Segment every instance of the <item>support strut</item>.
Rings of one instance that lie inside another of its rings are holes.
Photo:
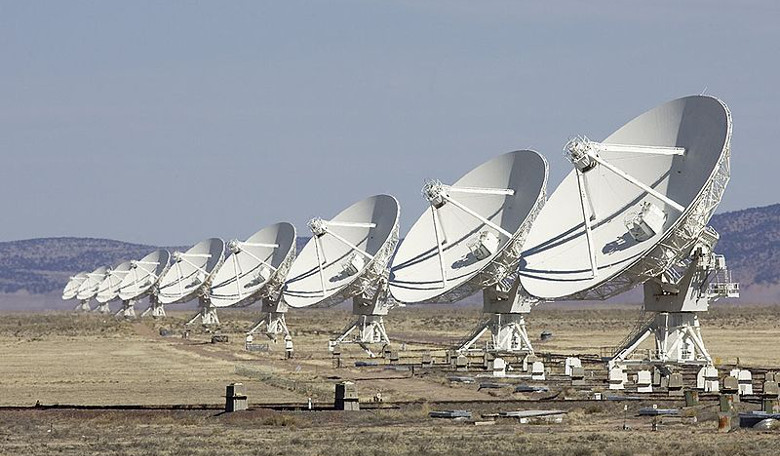
[[[456,350],[461,353],[470,351],[479,339],[489,331],[492,339],[485,349],[491,352],[509,352],[534,354],[534,350],[526,329],[524,317],[538,301],[523,292],[518,279],[514,278],[496,284],[483,290],[483,313],[490,315],[471,334],[460,343]]]
[[[608,366],[632,364],[688,364],[711,365],[712,360],[702,337],[698,314],[707,311],[710,303],[719,299],[739,296],[739,288],[737,283],[732,282],[723,256],[714,254],[713,249],[718,239],[717,233],[708,227],[697,245],[690,250],[686,268],[681,273],[674,268],[644,283],[644,311],[654,312],[652,319],[629,335],[613,353]],[[651,335],[655,340],[655,348],[645,357],[636,358],[639,346]]]

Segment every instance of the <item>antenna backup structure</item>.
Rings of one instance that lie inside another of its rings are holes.
[[[282,299],[282,292],[284,283],[295,256],[296,231],[293,225],[285,221],[263,228],[245,241],[234,240],[228,243],[230,253],[223,265],[214,275],[210,291],[210,301],[214,307],[246,307],[261,299],[264,318],[247,332],[252,334],[261,327],[265,325],[265,334],[275,342],[277,335],[284,334],[285,339],[289,338],[289,331],[286,324],[285,317],[288,307]]]
[[[170,252],[161,249],[150,253],[139,260],[130,262],[130,270],[119,285],[118,297],[122,300],[123,305],[117,314],[129,318],[135,318],[135,302],[149,295],[150,304],[141,316],[151,313],[153,317],[161,317],[165,316],[164,308],[158,299],[158,285],[161,278],[168,269],[170,260]]]
[[[196,297],[199,299],[199,312],[187,324],[192,324],[200,317],[202,325],[220,324],[215,308],[211,302],[209,292],[211,280],[215,271],[222,265],[224,258],[224,241],[217,238],[211,238],[200,242],[184,252],[174,252],[172,256],[173,262],[161,279],[159,284],[158,299],[161,304],[166,305],[178,303],[185,303]]]
[[[108,269],[104,279],[100,283],[95,297],[99,304],[95,311],[106,314],[111,312],[109,302],[117,298],[119,291],[119,286],[124,278],[130,271],[131,264],[128,260],[113,268]]]
[[[383,318],[392,306],[388,301],[387,283],[389,272],[388,267],[389,261],[398,243],[400,207],[396,199],[389,195],[376,195],[355,203],[329,220],[314,217],[308,223],[313,235],[292,265],[283,295],[285,302],[292,308],[319,307],[331,307],[349,298],[353,298],[353,313],[358,318],[349,325],[339,337],[328,344],[330,349],[341,343],[356,342],[372,356],[367,344],[389,342],[384,325]],[[358,334],[352,339],[347,339],[355,329]]]
[[[545,158],[533,150],[521,150],[501,155],[477,167],[449,186],[436,180],[426,182],[422,192],[430,208],[419,218],[401,244],[391,267],[390,291],[394,299],[404,303],[455,302],[483,290],[483,312],[490,315],[458,346],[458,351],[467,351],[489,330],[492,337],[487,349],[493,351],[534,353],[526,330],[524,317],[536,301],[523,295],[516,273],[522,247],[531,225],[545,203],[548,166]]]
[[[79,288],[87,278],[87,272],[82,272],[70,277],[62,293],[62,299],[67,301],[76,298]],[[80,300],[73,310],[79,311],[90,311],[88,301],[82,301]]]
[[[599,143],[580,136],[568,142],[564,152],[574,168],[551,196],[529,233],[520,272],[522,285],[529,294],[547,300],[608,299],[644,282],[644,310],[655,313],[652,318],[635,329],[611,355],[610,366],[634,362],[711,364],[712,360],[702,340],[697,313],[706,311],[710,302],[722,297],[738,297],[738,285],[730,280],[723,256],[712,253],[719,235],[707,225],[721,199],[730,175],[730,142],[732,126],[729,110],[721,100],[707,96],[691,96],[665,103],[637,117]],[[644,360],[630,359],[639,346],[650,334],[655,336],[655,347]]]
[[[89,303],[97,294],[100,284],[106,276],[108,272],[108,268],[104,266],[98,268],[91,272],[86,274],[86,277],[79,287],[77,291],[76,297],[80,302],[76,309],[83,311],[90,311],[90,307]]]

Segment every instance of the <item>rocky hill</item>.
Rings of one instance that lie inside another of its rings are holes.
[[[11,293],[44,294],[61,291],[70,276],[82,271],[91,271],[103,265],[114,265],[130,259],[139,259],[150,252],[160,247],[140,244],[136,244],[104,239],[63,237],[35,239],[0,243],[0,293]],[[163,247],[172,252],[176,250],[183,251],[189,247],[183,246]],[[299,250],[307,239],[299,238],[297,243]]]
[[[138,259],[158,247],[103,239],[64,237],[26,240],[0,243],[0,294],[20,294],[30,295],[59,293],[71,275],[81,271],[90,271],[100,266],[116,264],[127,259]],[[752,301],[773,300],[780,296],[780,204],[719,214],[713,217],[711,224],[722,236],[716,250],[725,254],[734,278],[739,281],[746,296],[760,296]],[[298,238],[298,252],[308,238]],[[750,295],[750,290],[762,290],[760,295]],[[187,247],[167,247],[171,250],[183,250]]]
[[[727,264],[733,275],[745,288],[754,285],[768,286],[780,283],[780,203],[774,205],[714,215],[710,224],[720,233],[720,241],[715,249],[726,256]]]
[[[24,290],[33,294],[46,293],[62,289],[70,276],[81,271],[90,271],[102,265],[114,264],[127,259],[139,259],[157,247],[126,243],[112,240],[85,238],[63,237],[65,238],[46,238],[0,243],[0,292],[12,293]]]

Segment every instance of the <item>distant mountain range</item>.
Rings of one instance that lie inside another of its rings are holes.
[[[26,292],[32,294],[45,294],[62,290],[71,276],[83,271],[88,272],[101,266],[114,265],[132,259],[138,259],[159,248],[164,248],[170,251],[185,251],[189,246],[161,247],[103,239],[66,237],[59,238],[45,238],[6,242],[0,242],[0,293],[11,293]],[[297,238],[298,250],[309,238]]]
[[[13,293],[24,290],[33,294],[47,293],[62,289],[70,276],[82,271],[91,271],[101,266],[115,264],[128,259],[139,259],[158,247],[103,239],[64,237],[62,238],[44,238],[0,243],[0,292]]]
[[[138,259],[159,247],[102,239],[63,237],[24,240],[0,243],[0,293],[11,294],[49,294],[61,291],[70,276],[81,271],[90,271],[102,265],[114,265],[128,259]],[[761,296],[767,299],[775,299],[780,296],[780,204],[719,214],[713,217],[711,224],[721,235],[716,251],[726,255],[727,263],[735,279],[739,281],[743,290],[763,290]],[[299,238],[297,243],[299,252],[307,238]],[[165,247],[172,251],[187,249],[180,247]]]
[[[768,286],[780,284],[780,204],[748,209],[715,215],[709,224],[719,232],[720,238],[716,250],[726,256],[727,264],[733,275],[745,288],[754,285]]]

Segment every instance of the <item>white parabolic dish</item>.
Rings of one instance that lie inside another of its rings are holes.
[[[214,274],[211,287],[211,303],[217,307],[235,306],[240,307],[247,306],[262,298],[266,287],[281,289],[295,255],[296,229],[291,223],[281,222],[264,228],[242,242],[233,240],[229,245],[232,252],[226,259],[223,266]]]
[[[368,290],[386,273],[387,264],[398,242],[399,220],[400,207],[396,199],[389,195],[376,195],[360,201],[347,208],[326,223],[333,234],[325,234],[319,237],[321,251],[318,255],[317,236],[313,236],[304,247],[290,269],[284,293],[284,301],[292,307],[298,308],[313,306],[326,307],[334,305]],[[370,260],[340,240],[336,236],[372,256]],[[355,258],[356,270],[349,271],[345,265]],[[322,260],[322,278],[318,264],[318,258]],[[354,224],[354,226],[339,226],[342,224]]]
[[[122,263],[109,271],[104,280],[100,284],[96,296],[96,300],[101,303],[106,303],[116,298],[119,292],[119,286],[127,274],[130,273],[131,267],[131,262],[127,261]]]
[[[719,202],[729,177],[729,147],[732,127],[729,110],[721,100],[707,96],[690,96],[665,103],[637,117],[601,142],[607,150],[597,152],[600,159],[618,168],[666,198],[665,202],[600,164],[581,174],[595,214],[592,220],[592,240],[597,274],[593,277],[576,169],[569,174],[551,196],[531,229],[524,249],[520,272],[522,285],[527,292],[539,298],[604,299],[620,293],[661,273],[683,258],[705,227]],[[645,240],[638,241],[628,232],[626,220],[647,202],[662,210],[667,215],[661,229]],[[682,154],[640,153],[628,151],[626,145],[685,150]],[[669,201],[677,203],[677,210]]]
[[[77,299],[82,300],[88,300],[93,298],[97,294],[99,285],[105,277],[108,270],[108,267],[103,266],[87,274],[87,278],[80,286],[77,293]]]
[[[134,299],[139,299],[149,292],[164,274],[169,265],[170,257],[170,253],[166,250],[161,249],[152,252],[136,262],[131,262],[131,270],[129,274],[125,276],[119,287],[119,291],[118,295],[121,300],[128,301]]]
[[[62,298],[64,300],[69,300],[75,298],[77,294],[80,287],[87,278],[87,272],[81,272],[70,278],[63,291]]]
[[[158,299],[161,304],[184,303],[196,297],[202,286],[211,278],[214,271],[221,265],[224,258],[224,241],[215,237],[200,242],[183,253],[177,252],[173,254],[173,262],[160,281]]]
[[[415,223],[401,244],[394,258],[391,269],[390,292],[396,300],[407,303],[428,302],[453,302],[464,298],[501,280],[516,269],[522,246],[531,223],[544,204],[548,170],[547,160],[535,151],[521,150],[501,155],[475,168],[449,187],[449,197],[502,229],[499,230],[451,203],[447,202],[437,209],[440,227],[438,237],[435,230],[433,204]],[[498,242],[494,251],[479,260],[468,245],[484,232],[490,232]],[[512,193],[460,192],[458,189],[509,190]],[[437,244],[441,240],[442,265]],[[442,281],[442,269],[447,280]]]

